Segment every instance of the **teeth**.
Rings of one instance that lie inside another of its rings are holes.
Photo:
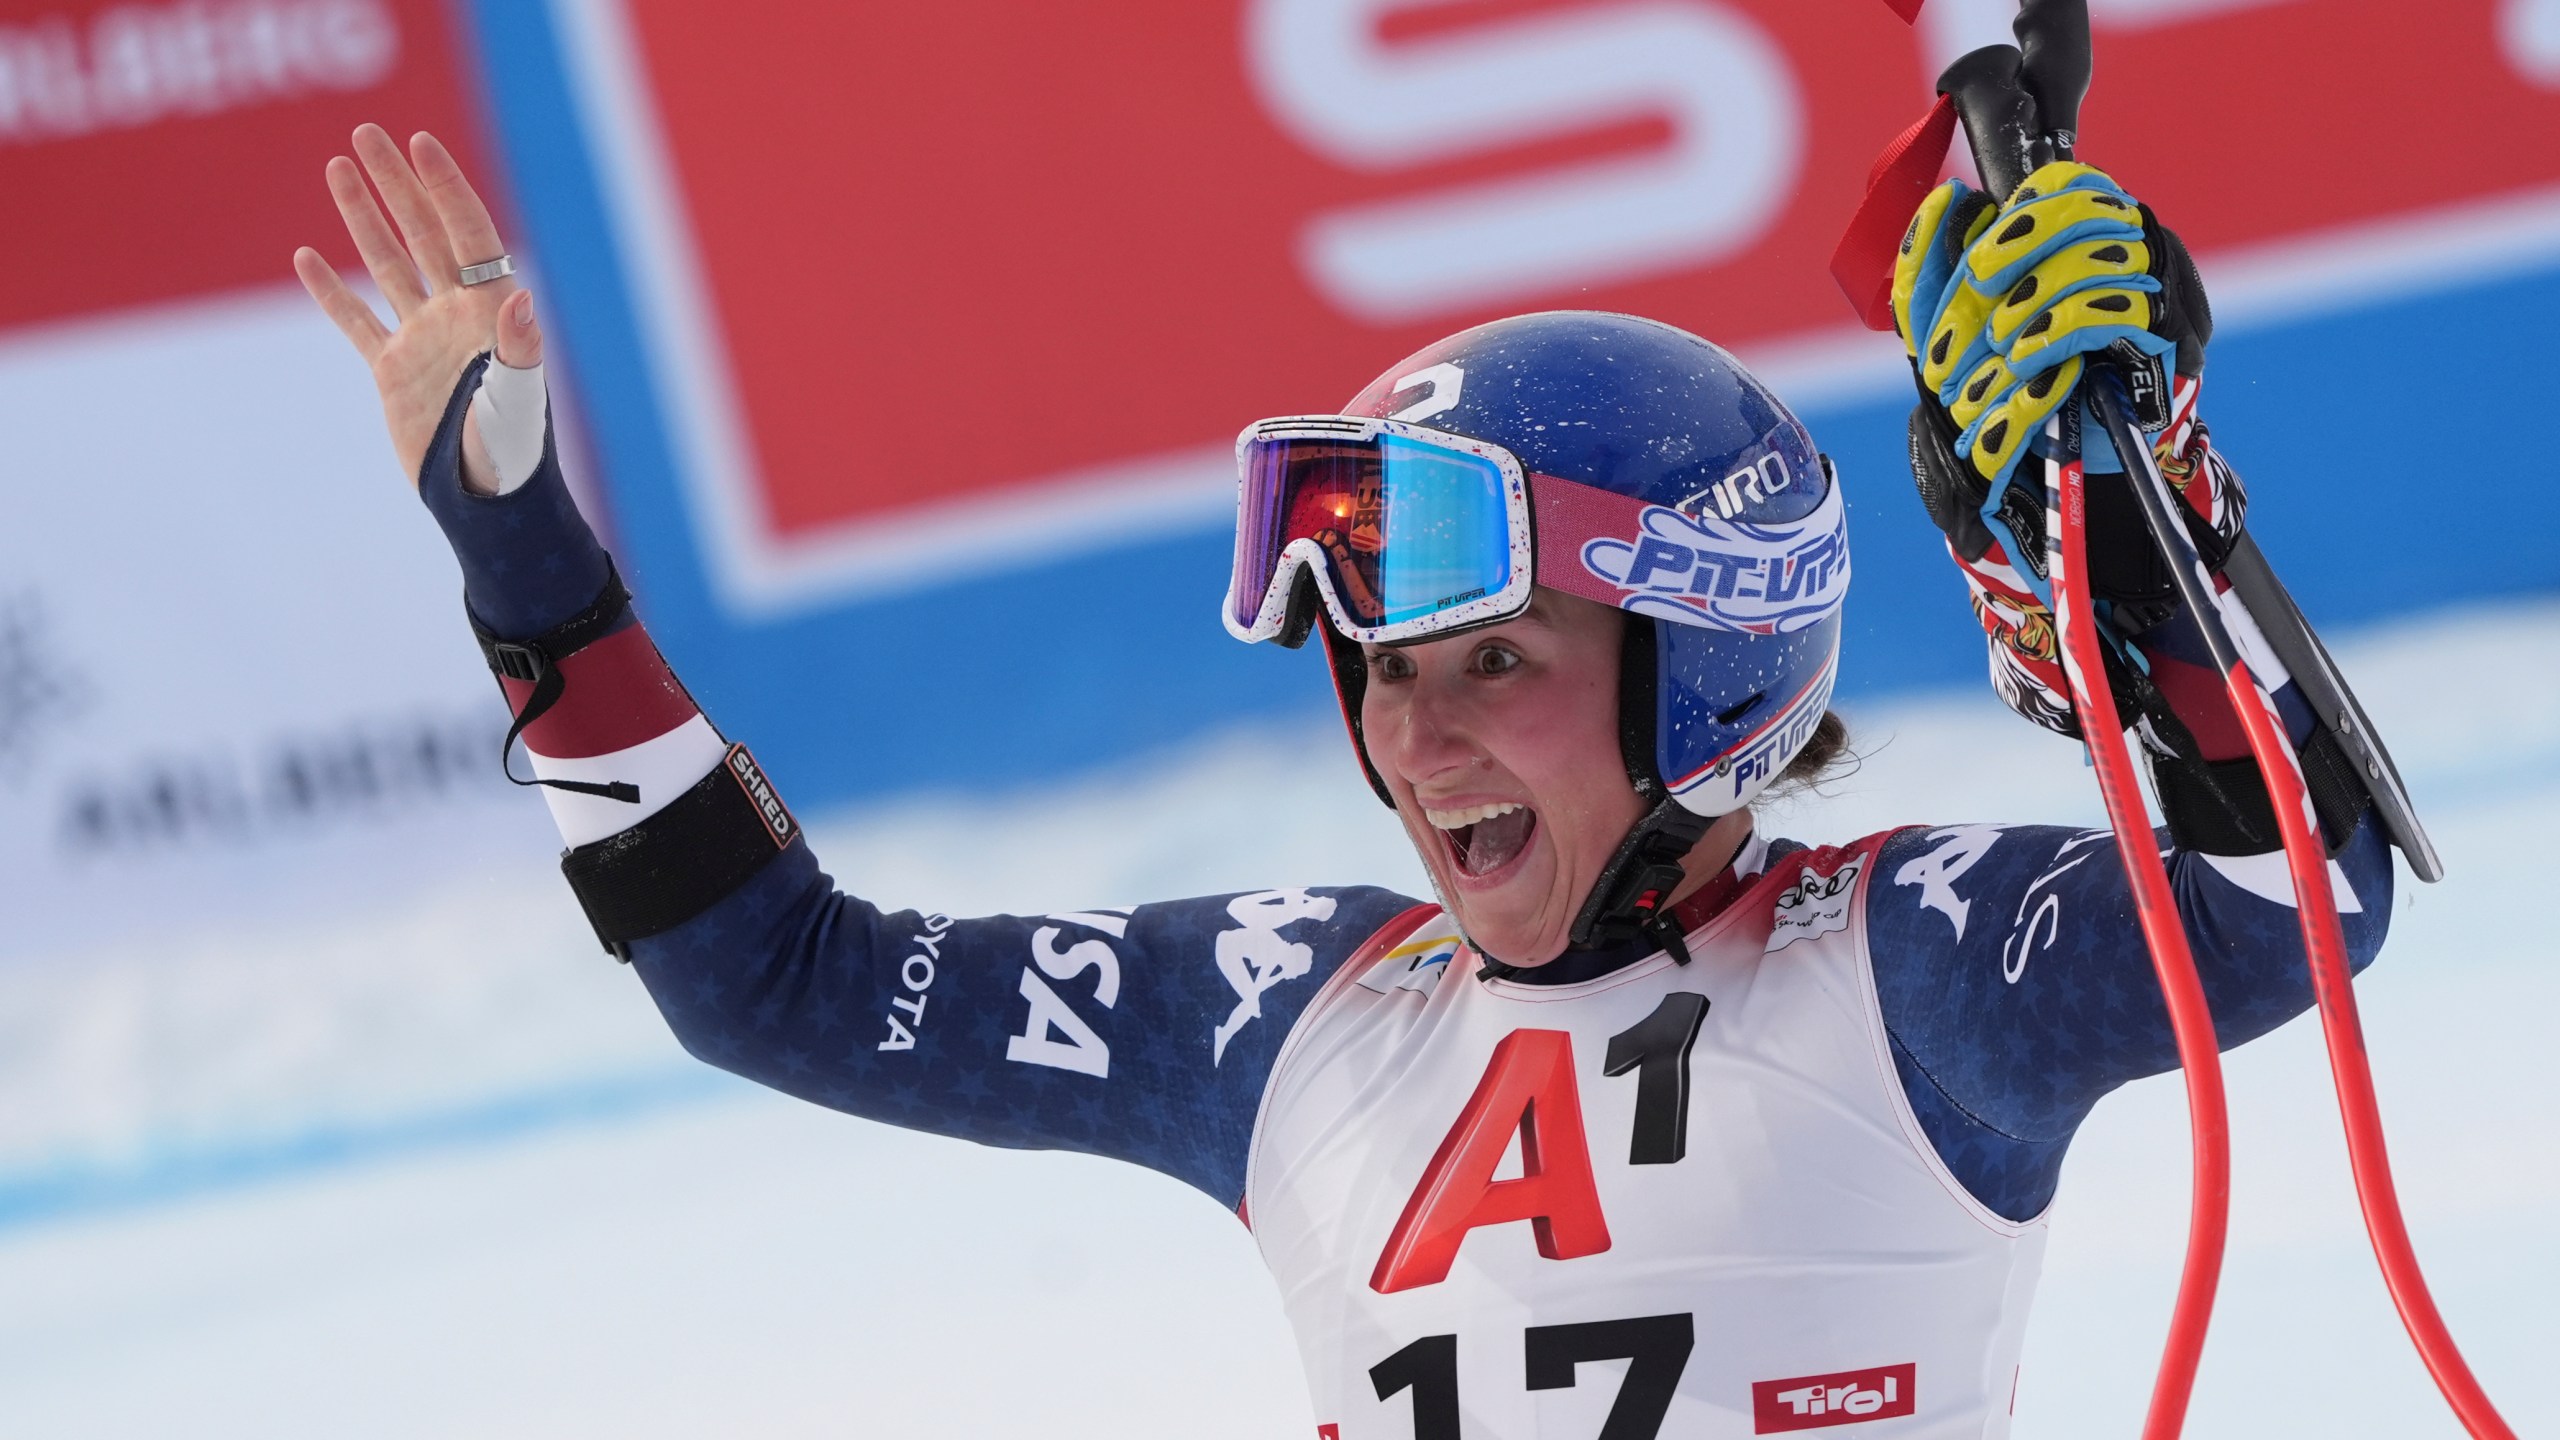
[[[1522,809],[1521,805],[1515,802],[1505,802],[1453,810],[1441,810],[1425,807],[1426,818],[1434,827],[1444,831],[1452,831]]]

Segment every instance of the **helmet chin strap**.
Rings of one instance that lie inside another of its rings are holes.
[[[1619,726],[1623,761],[1638,797],[1647,807],[1595,880],[1572,926],[1568,943],[1577,948],[1617,944],[1643,935],[1684,965],[1691,960],[1679,927],[1670,916],[1672,899],[1687,876],[1683,861],[1716,820],[1690,810],[1669,792],[1660,775],[1656,754],[1657,635],[1651,618],[1626,613],[1622,629],[1619,698]]]
[[[1691,961],[1685,939],[1671,914],[1673,898],[1688,876],[1683,861],[1716,820],[1688,810],[1675,797],[1662,794],[1629,832],[1594,882],[1570,931],[1569,943],[1576,948],[1611,945],[1642,936],[1653,941],[1683,966]]]

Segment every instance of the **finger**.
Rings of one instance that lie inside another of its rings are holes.
[[[532,298],[529,291],[517,290],[501,307],[498,317],[495,356],[500,363],[516,369],[528,369],[542,363],[543,337],[533,314]]]
[[[405,321],[428,295],[406,248],[392,229],[352,160],[335,156],[326,167],[328,185],[341,217],[367,268],[397,318]]]
[[[1988,332],[1995,346],[2007,349],[2027,325],[2063,300],[2086,289],[2101,288],[2149,291],[2159,286],[2150,274],[2152,258],[2149,246],[2143,240],[2104,237],[2065,246],[2043,259],[2015,283],[1994,311]]]
[[[2147,352],[2156,354],[2165,343],[2149,331],[2156,311],[2150,293],[2132,288],[2079,289],[2048,308],[2020,330],[2006,357],[2014,371],[2029,375],[2060,362],[2050,356],[2092,353],[2120,338],[2132,340]]]
[[[405,238],[410,255],[426,280],[427,292],[432,295],[458,285],[458,263],[443,227],[408,161],[385,131],[375,124],[360,125],[354,135],[357,154]]]
[[[2008,476],[2028,449],[2026,442],[2040,430],[2046,418],[2069,398],[2082,374],[2083,360],[2076,355],[2022,385],[2011,388],[2006,397],[1979,418],[1977,427],[1958,439],[1978,474],[1995,483]]]
[[[306,290],[369,365],[389,338],[389,333],[367,303],[347,286],[337,272],[316,250],[306,247],[297,250],[293,258],[294,268]]]
[[[1941,403],[1953,404],[1956,379],[1968,374],[1990,347],[1982,332],[1995,298],[1964,284],[1950,285],[1945,301],[1934,320],[1927,347],[1921,352],[1920,375],[1923,384],[1939,396]]]
[[[1996,354],[1989,354],[1968,374],[1957,390],[1956,398],[1947,405],[1949,415],[1961,430],[1969,430],[1985,411],[2004,400],[2017,381],[2006,363]]]
[[[458,264],[468,265],[494,260],[506,253],[490,213],[449,151],[430,133],[421,131],[412,137],[410,153],[415,169],[443,226]]]

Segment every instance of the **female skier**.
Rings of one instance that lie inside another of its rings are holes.
[[[1981,824],[1904,827],[1828,849],[1758,834],[1751,805],[1772,783],[1815,776],[1846,744],[1828,711],[1848,572],[1841,489],[1799,422],[1725,352],[1667,325],[1593,312],[1528,315],[1468,329],[1391,366],[1339,414],[1259,422],[1239,442],[1241,512],[1225,624],[1244,640],[1324,638],[1357,757],[1434,880],[1430,903],[1374,888],[1290,889],[1020,918],[892,913],[835,890],[750,755],[714,730],[661,660],[563,482],[549,433],[538,328],[484,207],[441,146],[364,127],[327,181],[398,326],[391,330],[309,249],[296,269],[374,372],[398,457],[458,554],[469,612],[568,844],[563,868],[603,941],[633,966],[688,1051],[747,1077],[852,1114],[984,1142],[1115,1155],[1188,1181],[1246,1220],[1280,1284],[1326,1436],[1728,1436],[1894,1420],[1910,1436],[2002,1435],[2050,1200],[2071,1134],[2105,1092],[2175,1065],[2174,1045],[2108,832]],[[2038,487],[2006,483],[2093,348],[2120,342],[2175,369],[2157,445],[2214,556],[2240,531],[2241,493],[2194,417],[2207,317],[2183,249],[2101,174],[2058,166],[2003,202],[1942,188],[1913,224],[1895,294],[1925,396],[1912,428],[1924,499],[1973,587],[2002,697],[2045,727],[2073,733],[2044,603]],[[2153,761],[2175,887],[2226,1045],[2261,1035],[2311,1003],[2274,829],[2237,726],[2148,552],[2131,542],[2091,560],[2122,653],[2111,678]],[[2347,788],[2323,805],[2358,965],[2380,945],[2392,891],[2386,848]],[[2097,486],[2096,544],[2138,536]],[[2294,728],[2315,775],[2324,761],[2306,716]]]

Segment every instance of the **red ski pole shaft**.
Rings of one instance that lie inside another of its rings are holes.
[[[2469,1434],[2482,1440],[2511,1440],[2512,1434],[2469,1370],[2433,1301],[2411,1245],[2389,1164],[2322,839],[2308,807],[2307,786],[2269,694],[2232,642],[2216,588],[2178,517],[2179,501],[2162,479],[2128,412],[2116,366],[2093,356],[2088,391],[2188,609],[2208,643],[2276,811],[2360,1202],[2380,1269],[2415,1348]],[[2145,1436],[2175,1435],[2182,1419],[2218,1273],[2227,1195],[2207,1191],[2208,1173],[2227,1189],[2228,1155],[2218,1062],[2199,984],[2193,1013],[2182,1006],[2177,970],[2193,977],[2193,962],[2160,873],[2112,704],[2085,578],[2085,475],[2075,459],[2057,468],[2053,499],[2054,597],[2065,666],[2165,995],[2187,1077],[2197,1162],[2188,1257]],[[2016,28],[2024,52],[1994,45],[1961,57],[1940,79],[1939,89],[1962,115],[1980,176],[1990,192],[2006,197],[2039,162],[2071,155],[2091,65],[2086,0],[2023,0]],[[2398,811],[2383,810],[2423,880],[2441,870],[2391,778]],[[1855,225],[1834,267],[1872,259],[1848,244],[1865,233]],[[1873,287],[1866,275],[1839,271],[1854,301]],[[2261,564],[2257,589],[2291,608]],[[2317,640],[2296,622],[2298,647],[2318,656]],[[2256,629],[2249,605],[2236,592],[2228,603]],[[2376,745],[2368,768],[2379,779],[2389,768]],[[1923,0],[1891,0],[1907,22]],[[1881,191],[1871,186],[1861,225]]]
[[[2346,944],[2329,879],[2326,847],[2313,821],[2300,765],[2265,687],[2252,672],[2223,621],[2219,593],[2180,520],[2179,501],[2162,479],[2129,413],[2115,365],[2094,359],[2087,389],[2143,511],[2145,524],[2164,557],[2220,671],[2277,815],[2361,1207],[2378,1263],[2407,1331],[2436,1384],[2471,1435],[2484,1439],[2513,1435],[2471,1373],[2437,1310],[2414,1252],[2397,1197],[2352,987]],[[2041,141],[2052,156],[2068,158],[2076,142],[2079,104],[2090,81],[2091,57],[2086,0],[2023,0],[2015,29],[2024,52],[2020,88],[2035,100]]]
[[[2396,1192],[2353,988],[2347,948],[2328,872],[2327,848],[2312,819],[2306,782],[2270,696],[2246,661],[2223,618],[2218,594],[2173,507],[2178,504],[2131,421],[2112,375],[2101,370],[2091,388],[2097,410],[2122,461],[2150,533],[2166,555],[2184,605],[2194,617],[2245,731],[2274,809],[2283,843],[2359,1200],[2374,1253],[2400,1317],[2430,1375],[2469,1434],[2479,1440],[2513,1440],[2513,1434],[2473,1375],[2436,1306],[2416,1256]]]
[[[2229,1124],[2217,1039],[2201,979],[2147,815],[2121,720],[2105,677],[2103,651],[2087,580],[2085,487],[2077,457],[2052,464],[2056,477],[2053,586],[2066,675],[2170,1018],[2188,1098],[2193,1154],[2188,1242],[2169,1330],[2142,1433],[2146,1440],[2174,1440],[2182,1430],[2210,1321],[2226,1245],[2230,1183]]]
[[[2175,1440],[2182,1428],[2210,1324],[2227,1236],[2230,1178],[2229,1126],[2217,1037],[2188,939],[2154,839],[2106,675],[2103,646],[2087,583],[2083,475],[2076,456],[2053,469],[2054,598],[2066,674],[2170,1019],[2189,1101],[2192,1159],[2189,1232],[2178,1290],[2143,1432],[2145,1440]],[[1994,195],[2008,196],[2065,136],[2049,133],[2035,97],[2022,82],[2020,51],[1996,45],[1964,55],[1943,74],[1938,85],[1962,117],[1981,178]],[[2076,107],[2079,86],[2066,78],[2053,89]]]

